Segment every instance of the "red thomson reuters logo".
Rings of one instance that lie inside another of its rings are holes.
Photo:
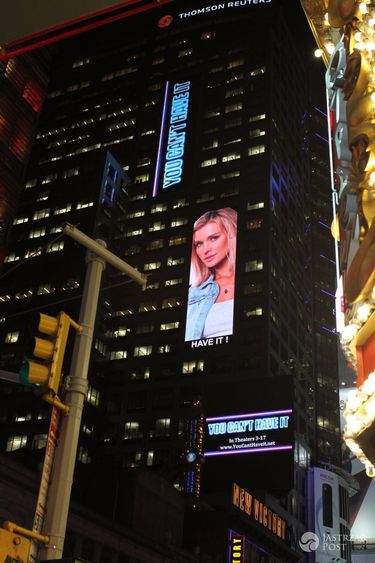
[[[170,15],[166,15],[159,19],[158,23],[158,27],[161,28],[167,27],[172,23],[173,19],[174,18]]]

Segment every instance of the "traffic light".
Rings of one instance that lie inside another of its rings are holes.
[[[36,319],[35,327],[38,332],[46,336],[45,338],[35,337],[32,352],[33,356],[39,359],[39,361],[33,361],[27,360],[22,364],[20,372],[20,379],[23,384],[41,387],[42,390],[50,390],[57,394],[59,387],[62,367],[67,340],[70,326],[73,322],[67,314],[61,311],[56,318],[40,313],[38,315]]]
[[[30,540],[16,533],[0,528],[0,563],[26,563],[28,562],[30,547]]]

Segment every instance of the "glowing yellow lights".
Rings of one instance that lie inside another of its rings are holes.
[[[370,315],[371,311],[371,307],[369,303],[364,303],[358,308],[357,313],[357,317],[361,322],[365,322],[368,318]]]
[[[326,43],[325,47],[327,52],[330,54],[332,54],[334,51],[335,47],[333,43],[331,42],[327,43]]]
[[[359,31],[357,31],[354,35],[354,39],[358,42],[360,42],[362,39],[362,33]]]
[[[366,2],[361,2],[359,5],[359,9],[362,14],[364,14],[368,12],[368,10]]]
[[[314,51],[314,55],[317,59],[318,58],[322,57],[322,51],[321,49],[317,49]]]
[[[375,423],[375,372],[372,372],[358,390],[351,391],[348,395],[348,400],[345,406],[344,415],[346,421],[346,425],[344,433],[344,439],[349,449],[365,464],[366,472],[369,477],[375,477],[375,468],[366,456],[356,441],[357,437],[367,428]]]

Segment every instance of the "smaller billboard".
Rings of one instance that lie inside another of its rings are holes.
[[[292,450],[293,446],[290,428],[290,421],[292,409],[283,410],[207,418],[205,435],[204,456],[207,457],[227,455],[246,454],[275,451]]]
[[[207,211],[196,220],[193,228],[191,261],[186,324],[185,341],[192,341],[192,346],[220,344],[227,341],[227,337],[233,334],[233,320],[235,289],[236,246],[237,236],[237,212],[230,207]]]

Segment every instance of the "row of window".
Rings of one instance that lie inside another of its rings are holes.
[[[38,295],[44,295],[54,293],[58,288],[52,283],[49,282],[39,285],[35,293],[33,287],[26,290],[19,292],[14,295],[14,299],[18,300],[25,298],[30,297],[35,294]],[[80,283],[78,278],[69,278],[63,282],[59,289],[61,291],[66,291],[73,290],[79,288]],[[11,300],[11,294],[4,294],[0,296],[0,303],[4,303]]]

